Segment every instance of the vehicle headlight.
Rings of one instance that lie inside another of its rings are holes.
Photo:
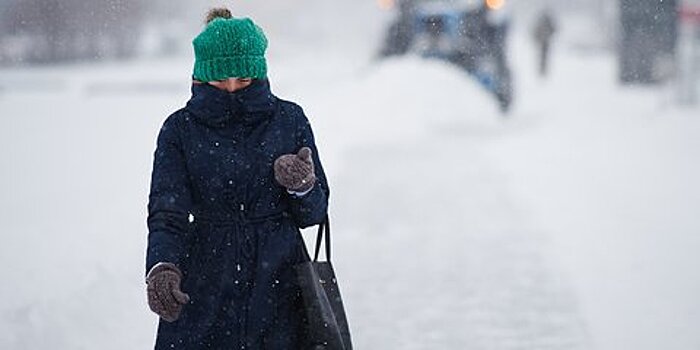
[[[395,0],[377,0],[379,7],[383,10],[388,10],[392,9],[395,5]]]
[[[487,7],[491,10],[498,10],[502,8],[505,4],[505,0],[485,0],[485,3]]]

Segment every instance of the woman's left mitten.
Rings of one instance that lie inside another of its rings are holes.
[[[281,185],[291,191],[298,192],[304,192],[309,190],[314,186],[316,179],[312,157],[312,150],[308,147],[302,147],[297,154],[288,154],[280,156],[274,163],[274,172],[276,181]]]
[[[182,274],[178,268],[172,263],[160,263],[150,271],[146,280],[147,286],[148,303],[151,310],[166,321],[173,322],[178,319],[182,310],[182,306],[190,302],[189,296],[185,293],[181,291],[180,286],[182,278]]]

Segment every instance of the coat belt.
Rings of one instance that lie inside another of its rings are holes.
[[[223,243],[234,247],[233,251],[234,255],[232,257],[240,272],[241,264],[247,261],[251,262],[255,260],[255,242],[257,238],[251,235],[249,224],[258,224],[283,218],[290,215],[285,211],[280,211],[258,216],[248,215],[245,211],[241,210],[238,214],[231,217],[209,217],[195,214],[193,223],[198,224],[211,225],[232,226],[232,229],[225,230],[225,237]]]
[[[194,223],[211,224],[226,224],[230,225],[243,224],[257,224],[273,220],[277,220],[290,215],[285,211],[275,212],[263,215],[248,215],[245,211],[241,211],[239,214],[228,217],[209,217],[202,215],[194,215]]]

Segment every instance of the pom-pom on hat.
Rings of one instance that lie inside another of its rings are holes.
[[[234,18],[226,8],[212,9],[207,15],[207,24],[203,31],[193,40],[195,55],[195,60],[193,77],[197,80],[204,82],[222,80],[235,77],[261,79],[267,76],[267,65],[265,57],[268,42],[262,29],[249,18]]]
[[[210,10],[209,10],[206,16],[205,24],[207,24],[214,20],[214,19],[221,18],[229,19],[233,17],[229,9],[225,8],[214,8]]]

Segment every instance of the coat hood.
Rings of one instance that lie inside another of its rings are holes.
[[[192,113],[198,121],[212,127],[223,127],[229,122],[256,123],[271,116],[276,108],[276,98],[271,92],[269,83],[267,79],[253,81],[248,87],[232,93],[217,88],[205,83],[197,83],[192,85],[192,96],[185,108]]]

